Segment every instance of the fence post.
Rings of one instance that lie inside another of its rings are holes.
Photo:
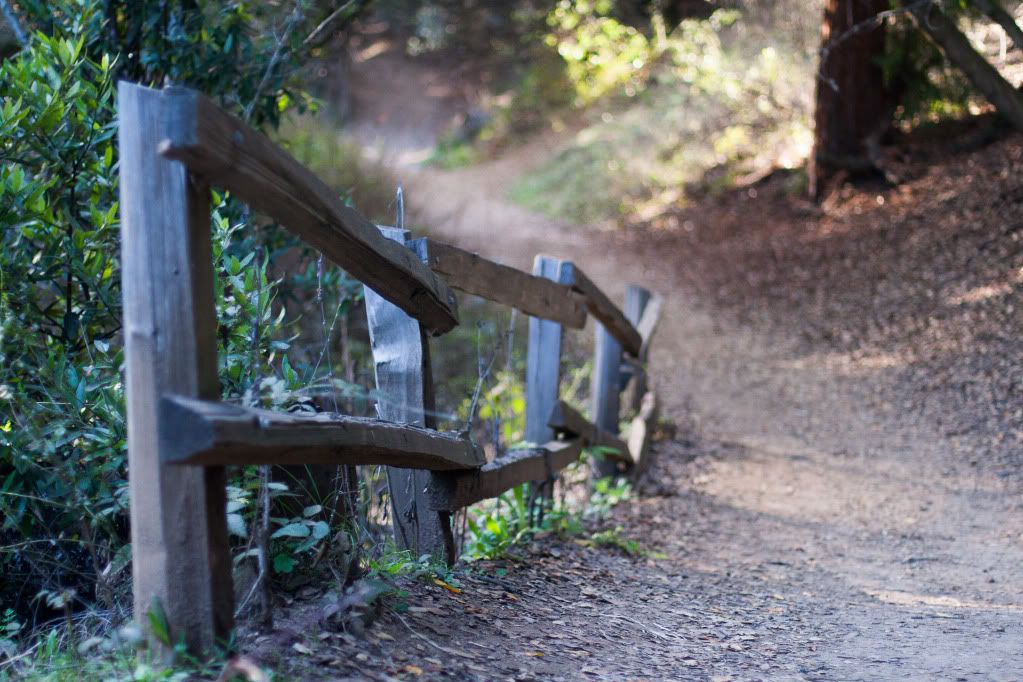
[[[563,327],[558,323],[530,316],[528,332],[526,392],[526,410],[525,439],[540,446],[553,438],[553,430],[547,425],[559,392],[561,349]],[[574,283],[574,265],[570,262],[539,255],[534,260],[533,274],[563,284],[570,285]]]
[[[594,365],[591,384],[592,414],[594,423],[603,430],[613,434],[619,434],[620,395],[623,385],[621,373],[622,357],[622,349],[620,344],[601,324],[597,323]],[[649,291],[635,285],[627,285],[624,314],[633,325],[637,324],[650,297]],[[617,462],[606,459],[594,461],[594,474],[599,477],[615,475],[619,471]],[[644,393],[640,392],[639,399]]]
[[[193,123],[168,117],[169,94],[122,81],[118,88],[122,285],[127,384],[128,451],[133,565],[134,611],[136,621],[145,628],[149,609],[157,600],[165,613],[172,645],[183,640],[190,654],[210,654],[217,643],[225,641],[233,625],[232,566],[226,526],[225,474],[224,469],[162,465],[158,449],[160,425],[158,408],[161,396],[167,393],[211,399],[219,397],[208,186],[189,176],[181,163],[161,158],[156,149],[161,141],[172,137],[173,128]],[[153,646],[161,647],[149,631]]]
[[[645,348],[643,354],[635,360],[637,364],[624,364],[622,374],[620,387],[622,391],[629,385],[629,391],[621,397],[627,414],[638,412],[647,389],[646,355]],[[626,288],[623,312],[626,317],[634,326],[638,325],[651,298],[651,292],[641,286],[630,284]]]
[[[433,408],[432,383],[428,339],[417,321],[365,286],[366,306],[378,395],[377,413],[382,420],[428,427],[426,407]],[[431,472],[387,467],[386,472],[392,506],[392,521],[395,540],[399,548],[412,550],[417,557],[427,553],[452,563],[454,559],[449,516],[432,510],[429,504],[428,489],[431,483]],[[408,245],[409,231],[395,228],[379,228],[386,238]]]

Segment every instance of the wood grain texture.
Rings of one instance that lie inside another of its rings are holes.
[[[567,441],[552,441],[539,448],[509,451],[476,471],[455,473],[439,473],[434,475],[434,484],[429,497],[431,507],[436,510],[451,512],[483,500],[493,498],[519,484],[531,482],[542,482],[554,477],[557,473],[579,458],[583,449],[581,438]]]
[[[603,455],[608,458],[630,462],[631,458],[628,446],[617,436],[601,429],[591,422],[565,402],[559,400],[552,411],[548,423],[557,435],[580,438],[586,447],[594,446],[608,449]]]
[[[594,424],[607,433],[617,434],[619,429],[622,353],[622,348],[617,338],[602,324],[597,324],[595,331],[595,342],[593,370],[591,380],[591,412]],[[593,473],[599,478],[615,475],[619,473],[619,462],[611,459],[599,459],[592,462]]]
[[[651,447],[653,435],[657,420],[658,404],[655,393],[651,391],[644,395],[639,413],[632,420],[627,437],[629,450],[633,463],[631,474],[634,478],[641,475],[650,468],[651,460]]]
[[[426,427],[425,406],[433,400],[425,394],[429,386],[429,349],[418,322],[367,286],[364,290],[378,398],[376,408],[379,417],[390,422]],[[388,467],[386,471],[392,506],[392,521],[395,540],[399,548],[411,550],[415,556],[430,554],[438,558],[448,559],[448,530],[445,526],[449,519],[430,509],[426,492],[432,487],[430,471]],[[383,236],[417,258],[413,252],[406,249],[409,232],[394,228],[379,228]]]
[[[573,288],[585,297],[590,314],[596,319],[621,346],[625,351],[634,356],[638,356],[641,349],[642,340],[638,331],[619,308],[613,304],[603,291],[592,282],[580,268],[575,268],[574,273]]]
[[[566,284],[562,284],[503,265],[448,244],[429,239],[427,243],[429,254],[429,264],[433,271],[443,277],[452,288],[492,301],[515,308],[528,315],[559,323],[570,328],[579,329],[584,327],[587,316],[586,302],[583,296]]]
[[[215,398],[219,393],[216,364],[217,355],[208,187],[188,176],[184,165],[157,155],[157,142],[179,134],[165,93],[121,81],[118,88],[122,287],[125,345],[129,475],[135,620],[146,625],[145,615],[155,598],[166,612],[172,642],[183,638],[189,652],[200,657],[213,651],[215,644],[227,637],[233,625],[232,568],[226,525],[225,476],[222,468],[169,467],[159,459],[160,395],[170,392],[197,398]],[[151,636],[152,646],[163,649]]]
[[[445,333],[459,323],[455,299],[448,286],[406,248],[383,238],[372,223],[344,203],[332,189],[282,149],[238,119],[228,114],[200,93],[176,86],[163,91],[176,122],[159,145],[164,157],[184,162],[190,171],[227,190],[280,223],[384,298],[420,322],[433,333]]]
[[[647,390],[648,378],[646,367],[648,356],[648,344],[644,341],[641,345],[640,353],[637,357],[623,356],[621,368],[621,391],[620,410],[626,415],[633,415],[639,411],[642,398]],[[626,287],[624,307],[624,313],[627,319],[636,326],[642,339],[644,335],[640,329],[645,312],[652,300],[652,295],[646,288],[631,284]]]
[[[649,348],[654,334],[662,316],[664,305],[664,299],[659,295],[653,294],[643,308],[641,316],[636,327],[642,339],[640,357],[645,363],[649,352]]]
[[[561,350],[563,329],[561,325],[555,322],[530,316],[528,327],[527,356],[525,439],[535,444],[548,442],[553,439],[553,432],[547,422],[558,396],[560,377]],[[574,281],[575,269],[572,263],[540,255],[534,259],[534,276],[560,284],[570,284]]]
[[[294,464],[332,464],[385,465],[404,468],[439,470],[476,469],[487,462],[483,450],[468,439],[415,426],[329,413],[282,413],[230,404],[165,395],[160,406],[160,455],[166,463],[199,465]]]

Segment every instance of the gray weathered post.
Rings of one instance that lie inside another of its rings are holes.
[[[619,434],[620,393],[622,386],[621,374],[622,352],[621,344],[598,322],[596,329],[596,341],[591,393],[593,422],[602,429],[612,434]],[[627,287],[624,314],[633,325],[637,324],[650,295],[644,288],[633,285]],[[594,462],[594,473],[599,477],[614,475],[618,470],[617,462],[607,459]],[[638,396],[642,398],[642,391]]]
[[[559,323],[530,316],[528,332],[526,392],[526,409],[525,440],[541,445],[553,439],[553,430],[547,425],[558,396],[560,377],[561,346],[563,329]],[[534,260],[533,274],[566,285],[574,284],[574,268],[572,262],[539,255]]]
[[[594,424],[611,434],[618,434],[620,376],[620,368],[622,352],[620,343],[610,335],[598,321],[596,328],[594,363],[591,381],[591,411]],[[614,475],[617,471],[617,463],[607,459],[593,461],[594,474],[598,477]]]
[[[634,413],[640,410],[642,400],[647,388],[647,376],[646,372],[647,352],[644,348],[640,356],[635,359],[635,366],[624,365],[621,387],[623,391],[631,378],[631,386],[626,394],[622,398],[627,413]],[[651,298],[651,292],[644,288],[637,285],[629,284],[626,289],[623,311],[626,317],[633,325],[638,326],[641,319]]]
[[[226,524],[225,478],[223,468],[162,465],[158,449],[161,426],[158,407],[163,394],[216,399],[219,393],[208,186],[188,175],[183,164],[160,157],[156,146],[189,122],[168,115],[169,94],[122,81],[118,87],[120,171],[120,209],[122,220],[122,286],[127,374],[128,449],[135,619],[145,626],[147,612],[157,599],[166,614],[172,644],[183,640],[191,654],[205,655],[228,636],[233,624],[233,597],[230,554]]]
[[[378,394],[377,411],[380,419],[424,427],[428,425],[426,407],[432,408],[432,384],[428,340],[417,321],[365,286],[365,297]],[[392,521],[395,540],[399,548],[412,550],[416,556],[428,554],[454,562],[449,516],[430,509],[428,494],[431,480],[430,471],[388,467],[386,471],[392,505]],[[409,231],[382,227],[380,232],[389,239],[404,244],[408,243]]]

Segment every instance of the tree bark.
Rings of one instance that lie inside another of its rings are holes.
[[[952,19],[931,4],[911,11],[920,29],[938,46],[950,62],[963,73],[970,82],[1016,130],[1023,131],[1023,96],[981,55],[973,48],[968,39],[957,27]]]
[[[810,192],[816,199],[820,197],[830,178],[842,170],[858,175],[876,172],[875,160],[880,139],[888,127],[896,99],[895,94],[884,84],[882,70],[876,60],[885,50],[885,31],[883,21],[871,21],[890,7],[888,0],[826,0],[822,25],[821,58],[816,88],[814,147],[809,168]]]

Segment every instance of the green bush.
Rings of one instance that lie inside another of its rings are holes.
[[[805,86],[814,76],[815,52],[778,44],[778,37],[734,10],[717,9],[704,19],[685,19],[669,32],[656,21],[652,37],[634,36],[630,27],[610,28],[615,21],[610,3],[560,3],[551,14],[547,40],[558,48],[575,88],[576,103],[588,104],[580,117],[585,123],[569,144],[511,185],[508,197],[533,210],[575,223],[605,225],[638,219],[649,220],[685,200],[686,185],[704,182],[709,170],[730,179],[753,175],[772,165],[791,167],[803,163],[812,143],[811,127],[812,91]]]
[[[275,126],[283,114],[306,101],[293,84],[304,35],[305,5],[280,18],[256,2],[190,2],[169,8],[164,2],[30,1],[18,3],[25,25],[34,30],[29,45],[0,65],[0,340],[0,569],[0,611],[10,607],[19,618],[53,615],[36,596],[57,594],[74,608],[97,605],[123,613],[129,560],[121,335],[115,81],[123,77],[145,84],[182,83],[217,96],[222,104],[260,126]],[[253,222],[237,203],[218,195],[212,220],[217,276],[221,381],[226,395],[256,394],[256,401],[276,403],[302,379],[287,363],[288,344],[271,261],[276,252],[259,246]]]
[[[2,602],[20,604],[41,589],[86,588],[95,583],[96,597],[112,606],[111,582],[124,567],[126,491],[124,463],[125,434],[119,348],[120,314],[117,195],[114,143],[115,133],[111,59],[92,60],[85,54],[83,37],[35,35],[32,46],[0,69],[5,101],[0,112],[0,152],[5,161],[0,173],[0,228],[3,242],[0,251],[0,388],[8,416],[0,444],[0,543],[0,569],[4,574]]]
[[[619,21],[612,16],[615,3],[610,0],[560,0],[547,16],[551,31],[545,38],[546,44],[555,48],[566,64],[568,77],[574,85],[577,103],[587,104],[622,87],[641,87],[645,70],[651,60],[657,56],[659,48],[656,41],[649,38],[635,28]]]

